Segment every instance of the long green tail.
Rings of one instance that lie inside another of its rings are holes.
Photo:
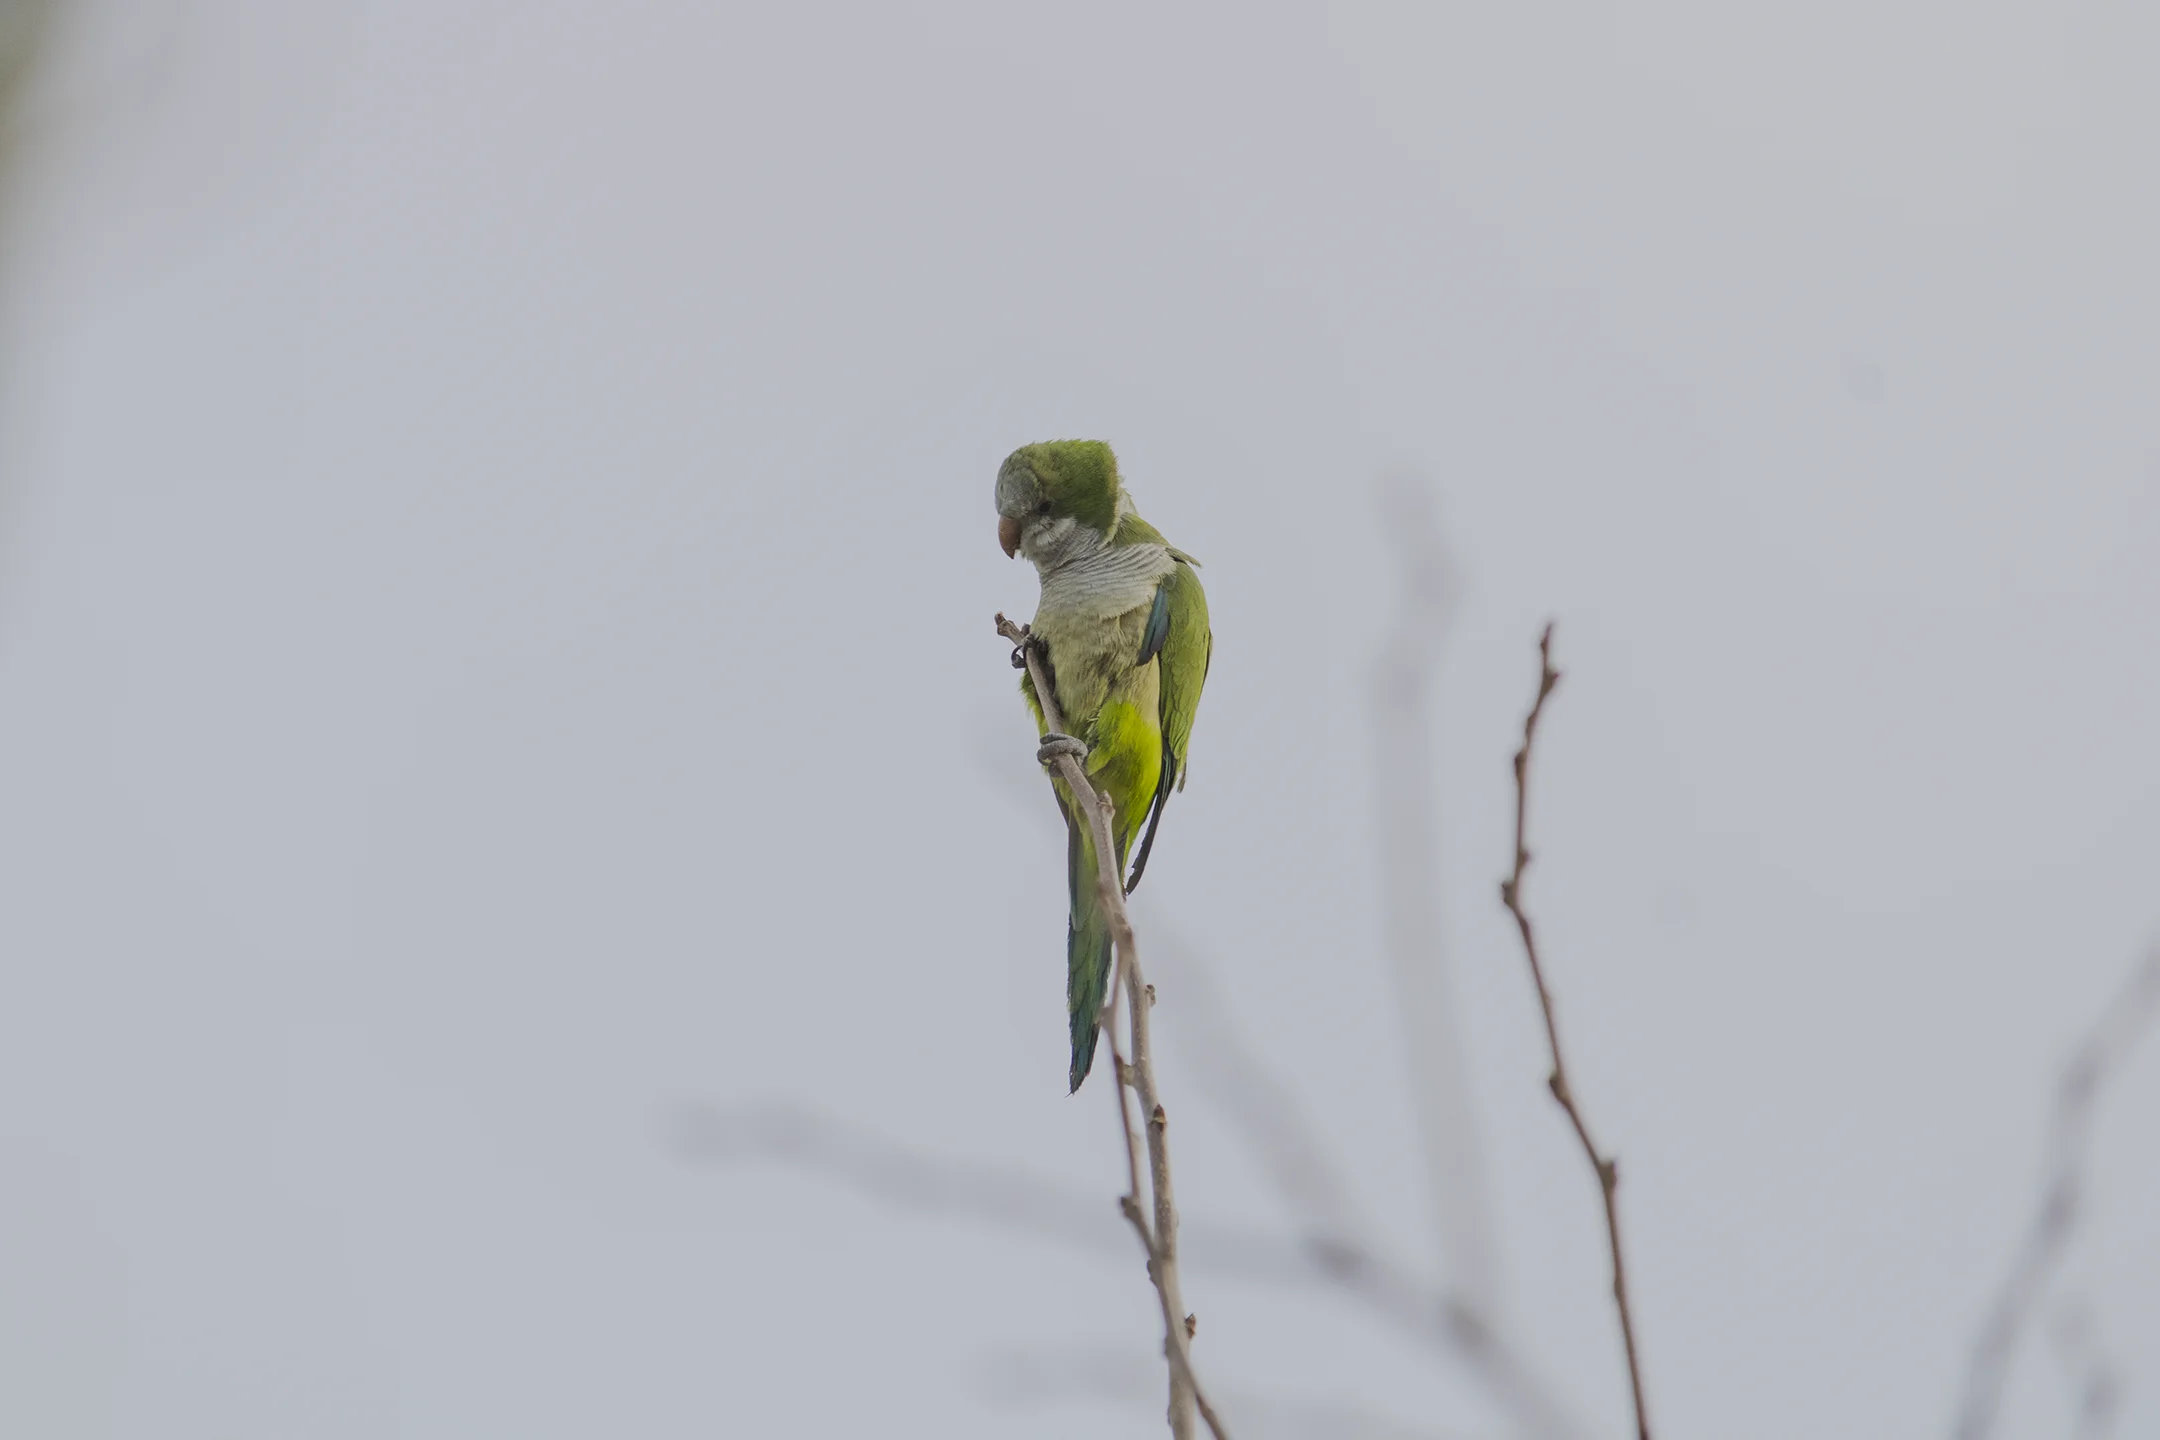
[[[1075,1093],[1089,1074],[1097,1045],[1098,1023],[1112,969],[1112,936],[1098,888],[1097,863],[1091,832],[1068,817],[1070,910],[1068,930],[1068,999],[1071,1042],[1069,1090]]]

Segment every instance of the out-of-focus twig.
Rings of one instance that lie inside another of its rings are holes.
[[[2094,1111],[2103,1087],[2123,1065],[2160,1010],[2160,943],[2141,958],[2068,1063],[2059,1081],[2047,1139],[2045,1176],[2034,1212],[1973,1346],[1952,1427],[1953,1440],[1983,1440],[1993,1433],[2000,1397],[2018,1341],[2028,1326],[2078,1225]]]
[[[993,1226],[1101,1258],[1125,1252],[1115,1222],[1078,1188],[1003,1167],[930,1156],[801,1105],[776,1101],[685,1108],[674,1127],[685,1157],[717,1166],[768,1160],[826,1177],[879,1204]],[[1436,1297],[1429,1284],[1397,1263],[1352,1241],[1312,1235],[1301,1241],[1236,1227],[1199,1223],[1189,1234],[1188,1259],[1211,1273],[1253,1284],[1314,1288],[1338,1293],[1390,1328],[1464,1367],[1502,1412],[1513,1417],[1523,1433],[1544,1440],[1567,1440],[1578,1428],[1551,1403],[1545,1387],[1477,1312]]]
[[[1281,1198],[1300,1237],[1310,1245],[1366,1247],[1369,1227],[1324,1136],[1311,1124],[1296,1092],[1241,1035],[1215,966],[1156,912],[1150,922],[1158,970],[1175,985],[1183,1002],[1178,1009],[1179,1063],[1199,1084],[1206,1098],[1218,1107]]]
[[[1528,773],[1537,727],[1546,701],[1561,677],[1551,662],[1552,624],[1548,624],[1539,638],[1540,676],[1536,696],[1525,720],[1522,745],[1514,757],[1516,803],[1513,869],[1501,886],[1502,901],[1516,921],[1540,1005],[1551,1057],[1549,1088],[1566,1115],[1596,1175],[1603,1201],[1613,1274],[1612,1288],[1625,1350],[1638,1440],[1650,1440],[1644,1389],[1628,1289],[1617,1205],[1618,1159],[1601,1152],[1590,1133],[1569,1080],[1557,1028],[1553,998],[1536,945],[1532,923],[1522,905],[1521,886],[1531,856],[1526,843]]]
[[[27,100],[42,57],[49,49],[52,23],[59,0],[0,0],[0,218],[8,212],[19,150],[25,142],[24,112],[35,104]]]
[[[1384,534],[1395,554],[1399,585],[1390,621],[1372,662],[1367,688],[1376,862],[1384,937],[1398,1000],[1412,1100],[1446,1285],[1457,1303],[1494,1315],[1498,1288],[1485,1175],[1461,1016],[1442,924],[1432,692],[1447,634],[1454,619],[1459,583],[1426,486],[1406,476],[1383,481],[1375,495]]]
[[[57,0],[0,0],[0,129],[4,129],[7,117],[36,56],[43,46]]]
[[[2058,1355],[2073,1388],[2075,1403],[2074,1440],[2104,1440],[2112,1428],[2120,1404],[2121,1384],[2118,1372],[2097,1338],[2097,1324],[2089,1306],[2081,1302],[2069,1302],[2059,1312],[2052,1330]]]
[[[1576,1427],[1550,1399],[1547,1391],[1485,1315],[1473,1307],[1433,1293],[1401,1270],[1360,1249],[1317,1250],[1312,1257],[1330,1281],[1361,1301],[1373,1313],[1462,1363],[1496,1403],[1539,1440],[1565,1440],[1576,1433]]]
[[[671,1128],[684,1158],[715,1167],[768,1161],[824,1177],[880,1205],[995,1227],[1093,1256],[1129,1255],[1121,1224],[1080,1188],[1003,1166],[928,1155],[792,1101],[765,1101],[725,1105],[690,1105],[675,1114]],[[1306,1242],[1243,1228],[1201,1222],[1182,1237],[1194,1264],[1230,1278],[1263,1285],[1334,1287],[1356,1295],[1389,1318],[1405,1318],[1405,1329],[1429,1328],[1435,1314],[1421,1284],[1361,1250],[1329,1242]]]
[[[884,1205],[967,1220],[1014,1231],[1099,1255],[1130,1253],[1117,1223],[1082,1191],[1004,1167],[928,1156],[796,1103],[771,1101],[722,1106],[690,1105],[674,1117],[675,1139],[685,1157],[706,1164],[726,1166],[753,1161],[777,1162],[821,1175]]]
[[[1186,1003],[1178,1014],[1198,1022],[1192,1037],[1203,1042],[1179,1051],[1186,1063],[1197,1065],[1266,1173],[1274,1179],[1302,1232],[1302,1243],[1286,1253],[1287,1268],[1249,1237],[1234,1249],[1218,1231],[1207,1231],[1206,1263],[1213,1269],[1234,1262],[1243,1278],[1316,1281],[1347,1294],[1366,1312],[1460,1366],[1530,1436],[1553,1440],[1575,1434],[1578,1427],[1550,1400],[1550,1392],[1505,1338],[1496,1319],[1470,1292],[1453,1285],[1440,1292],[1411,1268],[1374,1245],[1319,1135],[1305,1125],[1294,1095],[1238,1035],[1209,968],[1189,946],[1173,945],[1169,951]]]
[[[1224,1429],[1193,1372],[1189,1349],[1196,1322],[1183,1306],[1177,1244],[1178,1225],[1167,1145],[1167,1116],[1155,1081],[1148,1021],[1154,995],[1142,973],[1111,830],[1110,801],[1096,790],[1074,755],[1060,752],[1051,758],[1073,797],[1082,804],[1094,836],[1101,900],[1106,908],[1116,952],[1116,971],[1107,990],[1101,1026],[1114,1058],[1113,1089],[1130,1173],[1130,1186],[1121,1207],[1142,1243],[1163,1314],[1166,1358],[1170,1374],[1169,1424],[1174,1440],[1188,1440],[1195,1408],[1217,1440],[1225,1440]],[[1049,733],[1061,736],[1065,728],[1039,642],[1000,613],[995,619],[997,633],[1012,642],[1014,667],[1028,669]],[[1141,1209],[1138,1159],[1134,1149],[1126,1093],[1128,1083],[1139,1100],[1146,1139],[1152,1218]],[[1119,1052],[1115,1011],[1120,979],[1124,986],[1131,1053],[1129,1061]]]

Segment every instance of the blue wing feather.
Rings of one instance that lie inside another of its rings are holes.
[[[1159,654],[1169,634],[1171,611],[1170,596],[1171,584],[1167,576],[1156,590],[1136,664],[1143,666]]]

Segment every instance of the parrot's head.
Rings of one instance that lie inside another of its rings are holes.
[[[1115,456],[1107,442],[1062,440],[1024,446],[1010,454],[999,470],[995,492],[1001,546],[1009,557],[1020,553],[1038,561],[1079,526],[1106,538],[1116,525],[1122,493]]]

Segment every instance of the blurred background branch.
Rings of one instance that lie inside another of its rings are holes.
[[[12,136],[12,125],[18,100],[26,89],[36,62],[44,48],[59,0],[0,0],[0,135]]]
[[[1372,807],[1384,940],[1397,999],[1412,1105],[1444,1281],[1455,1303],[1489,1317],[1495,1313],[1498,1289],[1486,1178],[1458,995],[1445,938],[1440,879],[1437,735],[1433,697],[1461,586],[1438,521],[1432,489],[1414,477],[1395,473],[1379,483],[1375,496],[1381,533],[1392,554],[1397,582],[1394,609],[1368,670],[1367,699]]]
[[[1281,1201],[1300,1236],[1311,1246],[1365,1248],[1372,1244],[1371,1228],[1324,1133],[1312,1123],[1298,1094],[1246,1039],[1234,1016],[1231,999],[1210,957],[1163,915],[1151,912],[1151,932],[1159,937],[1156,963],[1166,982],[1180,993],[1180,1059],[1201,1093],[1216,1107]]]
[[[2095,1110],[2109,1082],[2120,1072],[2160,1011],[2160,944],[2153,945],[2130,971],[2062,1071],[2045,1142],[2043,1179],[2030,1220],[1974,1342],[1951,1429],[1954,1440],[1985,1440],[1995,1432],[2000,1401],[2021,1339],[2030,1328],[2079,1225],[2086,1197],[2086,1176]],[[2116,1401],[2112,1375],[2103,1367],[2088,1374],[2078,1425],[2087,1433],[2110,1423]],[[2090,1319],[2073,1327],[2083,1345],[2090,1345]]]
[[[2103,1440],[2112,1432],[2121,1401],[2122,1381],[2120,1371],[2101,1343],[2097,1318],[2089,1301],[2081,1297],[2066,1301],[2058,1310],[2051,1328],[2056,1353],[2073,1397],[2072,1440]]]

